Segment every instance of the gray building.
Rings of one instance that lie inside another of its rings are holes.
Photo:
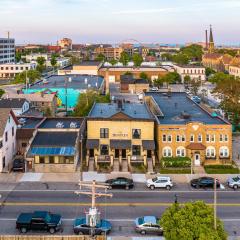
[[[10,63],[14,63],[15,61],[15,39],[9,38],[0,38],[0,64]]]

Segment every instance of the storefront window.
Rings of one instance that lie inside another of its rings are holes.
[[[139,145],[133,145],[132,148],[132,155],[135,156],[140,156],[141,154],[141,146]]]
[[[109,153],[108,149],[108,145],[101,145],[100,148],[100,154],[103,155],[108,155]]]

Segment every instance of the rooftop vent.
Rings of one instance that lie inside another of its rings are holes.
[[[63,122],[58,122],[56,125],[57,128],[64,128],[64,126]]]
[[[75,122],[71,122],[70,124],[70,128],[77,128],[77,123]]]
[[[184,111],[182,112],[181,113],[181,117],[184,119],[190,119],[191,115],[185,111]]]
[[[17,121],[22,125],[26,123],[26,119],[25,118],[21,118]]]
[[[88,79],[86,77],[85,79],[85,84],[89,83],[88,82]]]

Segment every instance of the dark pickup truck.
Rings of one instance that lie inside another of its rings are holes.
[[[61,215],[55,214],[50,213],[46,211],[36,211],[33,213],[23,213],[18,216],[16,223],[16,229],[20,230],[20,232],[25,233],[29,230],[38,231],[48,231],[52,234],[61,229],[62,225],[62,222]]]

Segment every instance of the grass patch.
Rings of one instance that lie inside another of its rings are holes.
[[[206,165],[208,166],[204,166],[204,168],[206,172],[206,173],[211,174],[239,174],[239,170],[238,168],[231,165]]]
[[[97,171],[101,173],[110,173],[112,169],[111,168],[110,163],[98,163]]]
[[[132,164],[131,167],[131,172],[134,173],[146,173],[147,169],[144,165],[145,164]]]
[[[191,169],[189,168],[161,168],[159,172],[161,173],[159,174],[189,174],[191,173]]]

